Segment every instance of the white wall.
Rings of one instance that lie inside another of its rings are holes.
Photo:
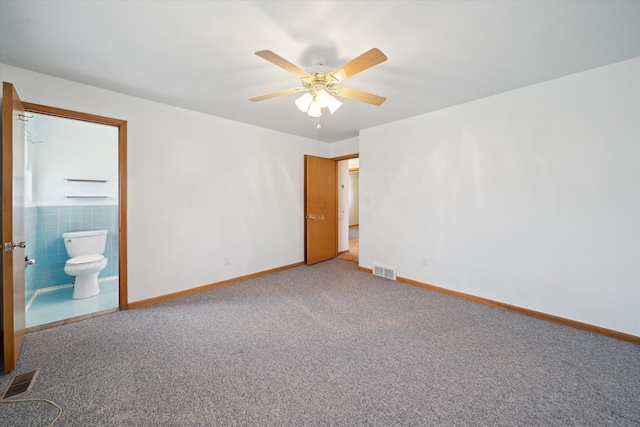
[[[0,79],[14,84],[23,101],[121,119],[128,121],[128,279],[129,301],[133,302],[303,261],[303,154],[329,157],[328,144],[247,125],[112,92],[0,64]],[[223,265],[226,257],[230,258],[230,265]]]
[[[329,153],[328,157],[332,158],[345,156],[353,154],[357,154],[359,149],[359,137],[355,137],[350,139],[328,144],[329,148]]]
[[[349,198],[350,192],[349,171],[348,173],[349,164],[349,160],[344,160],[337,162],[338,174],[338,252],[341,252],[349,250],[349,223],[350,213]]]
[[[359,171],[354,171],[349,173],[349,225],[358,225],[359,223]]]
[[[360,159],[358,158],[348,159],[349,165],[349,169],[357,169],[349,172],[349,225],[359,225],[359,173]]]
[[[360,157],[363,167],[360,172],[360,265],[371,269],[373,262],[397,267],[399,276],[634,335],[640,335],[640,57],[361,132]],[[422,258],[428,259],[428,267],[422,267]]]
[[[33,118],[29,123],[34,122],[40,142],[28,142],[33,172],[33,201],[38,203],[57,204],[117,204],[118,198],[118,132],[116,127],[32,113]],[[106,183],[81,182],[66,181],[68,178],[83,179],[106,180]],[[69,196],[107,196],[109,199],[69,199]]]

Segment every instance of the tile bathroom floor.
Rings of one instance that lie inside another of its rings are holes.
[[[62,320],[119,307],[119,282],[117,277],[111,279],[99,282],[101,292],[96,296],[84,299],[74,300],[72,297],[73,291],[73,287],[68,287],[39,293],[32,302],[26,312],[26,327],[29,328]]]

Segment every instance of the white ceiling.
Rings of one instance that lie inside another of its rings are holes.
[[[640,1],[515,1],[56,1],[0,1],[0,59],[2,63],[241,122],[329,142],[355,137],[361,130],[615,62],[640,56]],[[386,53],[388,60],[345,81],[343,85],[389,98],[380,108],[348,99],[334,117],[326,113],[321,119],[321,129],[294,106],[295,94],[253,103],[248,98],[300,85],[297,77],[254,55],[254,51],[269,49],[304,69],[311,66],[312,55],[325,55],[331,68],[339,66],[375,46]]]

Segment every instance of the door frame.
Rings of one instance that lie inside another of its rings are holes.
[[[119,228],[119,308],[126,311],[129,307],[128,298],[127,238],[127,121],[123,120],[69,110],[32,103],[23,102],[26,112],[29,112],[99,124],[118,127],[118,168],[119,190],[118,212]]]

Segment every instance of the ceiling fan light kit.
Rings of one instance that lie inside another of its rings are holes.
[[[296,106],[310,117],[317,120],[322,114],[322,109],[327,108],[332,115],[343,105],[335,96],[356,100],[378,106],[384,102],[386,98],[365,92],[335,85],[358,73],[385,61],[387,58],[378,48],[374,48],[328,73],[315,71],[308,73],[295,65],[276,54],[267,50],[256,52],[255,54],[284,69],[300,78],[302,87],[297,87],[255,97],[249,100],[256,102],[275,97],[300,92],[305,93],[294,101]],[[326,58],[314,56],[313,61],[315,65],[324,65]]]
[[[316,118],[322,115],[321,108],[328,108],[331,115],[332,114],[339,109],[342,104],[339,100],[332,96],[323,88],[320,89],[314,88],[307,92],[295,101],[296,106],[303,112],[307,113],[312,118]]]

